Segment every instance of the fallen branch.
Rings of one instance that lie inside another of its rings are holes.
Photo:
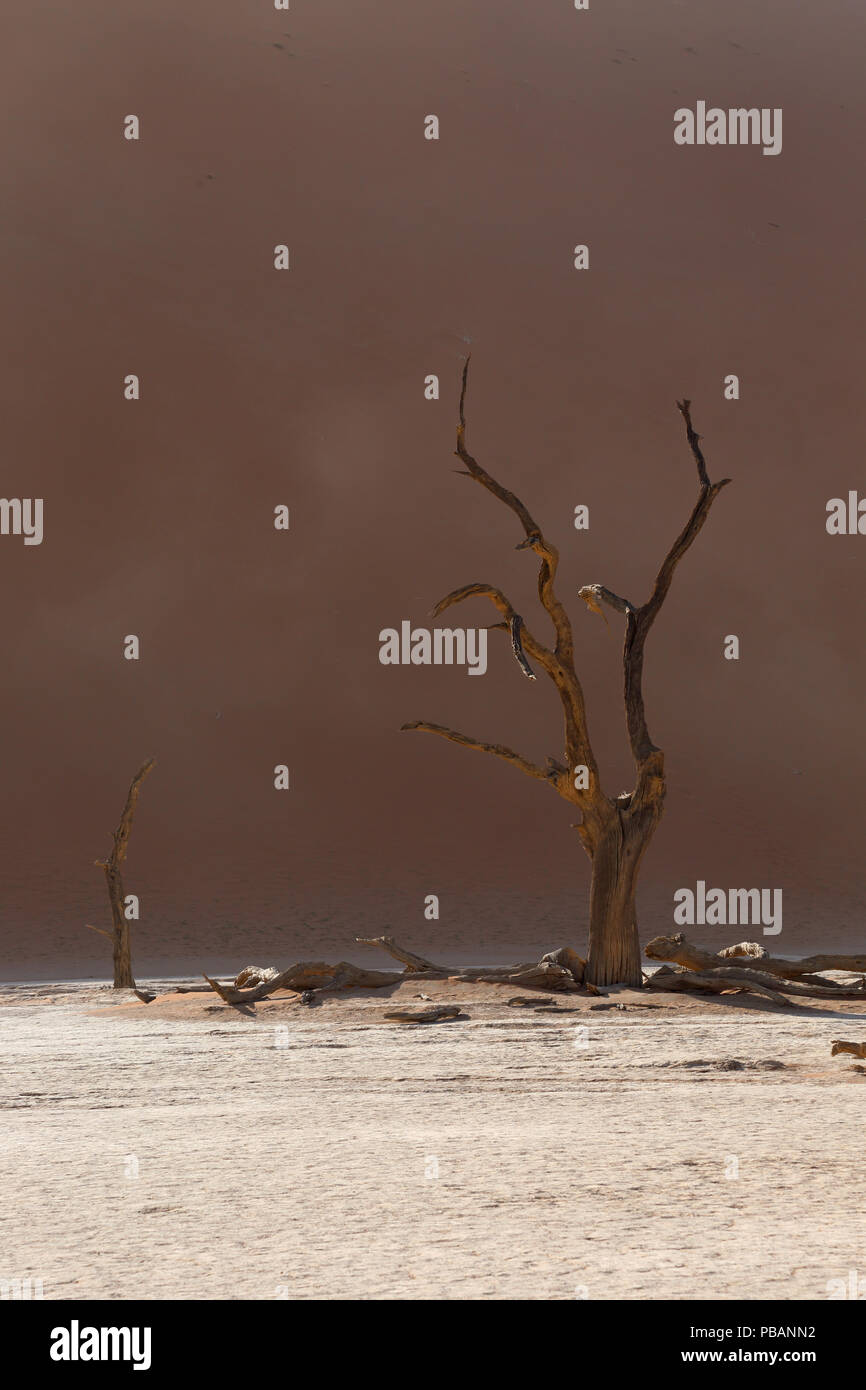
[[[456,968],[439,966],[402,948],[390,937],[375,938],[355,938],[358,944],[378,946],[406,965],[406,973],[419,978],[446,978],[450,980],[472,983],[517,983],[527,988],[573,990],[581,988],[585,961],[567,946],[548,953],[538,962],[489,968],[479,967]]]
[[[298,993],[387,988],[408,980],[437,979],[470,983],[515,984],[527,989],[598,993],[593,987],[583,984],[584,959],[567,946],[548,953],[538,962],[490,968],[480,967],[459,968],[437,965],[402,947],[389,936],[375,938],[355,938],[358,944],[378,946],[405,966],[402,972],[369,970],[344,961],[333,965],[322,962],[301,962],[273,974],[267,969],[246,966],[231,983],[221,983],[204,974],[207,986],[181,986],[179,992],[202,992],[209,988],[230,1006],[254,1003],[282,989]],[[249,988],[241,987],[249,977],[259,981]]]
[[[236,984],[222,985],[204,974],[209,986],[225,1003],[233,1005],[254,1003],[280,990],[288,990],[298,994],[355,988],[382,988],[400,983],[405,977],[401,972],[373,972],[343,961],[333,965],[322,962],[301,962],[250,988],[238,988]]]
[[[760,972],[784,978],[796,978],[825,971],[849,971],[855,973],[866,972],[866,955],[814,955],[798,961],[772,957],[762,954],[763,948],[756,943],[739,943],[736,948],[727,948],[732,955],[734,950],[745,957],[747,953],[760,959]],[[655,938],[646,945],[644,954],[651,959],[669,961],[697,971],[726,966],[731,957],[707,951],[689,942],[681,932],[671,936]]]
[[[682,992],[692,990],[699,992],[720,994],[738,989],[761,996],[778,1006],[790,1006],[786,996],[773,989],[745,978],[741,980],[721,979],[716,972],[700,972],[682,969],[676,970],[663,965],[657,972],[645,978],[645,988],[668,992]]]
[[[865,1000],[866,996],[861,987],[843,987],[786,980],[760,970],[729,966],[702,973],[722,978],[745,980],[767,987],[771,987],[783,994],[802,997]]]
[[[769,995],[782,995],[817,998],[866,1000],[863,989],[858,987],[849,988],[789,981],[759,970],[733,966],[723,966],[702,971],[684,970],[685,977],[702,981],[717,980],[721,982],[724,989],[739,986],[761,989]],[[651,987],[662,988],[653,983],[660,974],[664,979],[669,980],[671,976],[663,968],[647,979]]]

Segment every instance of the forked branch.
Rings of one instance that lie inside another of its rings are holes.
[[[556,653],[569,661],[573,656],[573,637],[568,616],[555,594],[554,583],[559,558],[557,548],[547,541],[537,523],[523,502],[512,492],[504,487],[486,471],[467,450],[465,407],[470,356],[467,356],[463,369],[460,395],[456,453],[465,466],[467,475],[473,478],[513,511],[520,521],[525,533],[525,540],[518,545],[517,549],[532,549],[540,559],[538,589],[541,602],[553,622],[557,638]]]
[[[526,536],[516,549],[532,549],[539,558],[538,596],[554,627],[556,642],[552,651],[533,636],[502,591],[492,585],[478,583],[466,585],[444,597],[435,607],[434,616],[469,597],[487,596],[505,619],[502,625],[510,634],[513,652],[525,677],[535,678],[527,657],[539,664],[556,685],[563,709],[565,729],[565,758],[568,766],[585,765],[589,774],[589,788],[576,791],[566,779],[556,778],[558,789],[567,799],[589,807],[601,798],[597,767],[589,740],[583,692],[574,667],[573,637],[570,620],[555,591],[554,582],[558,561],[558,551],[546,538],[522,500],[503,486],[467,452],[465,407],[469,364],[468,356],[462,372],[456,454],[466,466],[463,472],[504,503],[518,517]],[[545,781],[552,776],[508,750],[457,735],[439,726],[416,721],[402,728],[427,730],[474,748],[490,751]]]
[[[578,592],[592,610],[598,612],[600,600],[626,615],[626,627],[623,654],[625,704],[628,733],[633,757],[639,774],[637,796],[644,790],[647,776],[654,774],[661,775],[660,751],[650,737],[646,721],[642,685],[643,659],[646,637],[669,591],[675,570],[703,527],[716,496],[731,480],[726,478],[715,484],[710,482],[698,434],[692,424],[689,399],[685,399],[676,403],[685,423],[687,440],[697,466],[700,491],[689,519],[664,558],[649,598],[641,607],[636,607],[600,584],[585,586]]]

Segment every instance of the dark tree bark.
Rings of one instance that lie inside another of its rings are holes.
[[[469,362],[468,357],[462,375],[456,453],[464,465],[463,474],[481,484],[517,516],[526,536],[517,548],[533,551],[539,560],[538,597],[553,627],[555,639],[552,649],[536,639],[500,588],[486,583],[467,584],[447,595],[434,607],[434,616],[471,597],[484,597],[491,601],[503,620],[491,627],[508,633],[520,671],[534,681],[533,661],[553,681],[561,701],[564,724],[564,760],[549,757],[543,768],[503,745],[486,743],[438,724],[413,720],[402,729],[428,731],[469,748],[495,755],[549,786],[580,810],[582,819],[576,828],[592,864],[587,982],[597,985],[623,983],[640,987],[642,980],[635,894],[641,861],[662,815],[665,793],[664,754],[649,738],[641,686],[646,638],[669,591],[675,569],[705,523],[716,496],[730,479],[711,484],[697,434],[692,425],[689,400],[677,402],[698,473],[699,493],[689,519],[665,557],[647,602],[638,607],[601,584],[586,585],[578,591],[590,611],[603,615],[602,602],[625,616],[623,663],[626,723],[635,769],[634,791],[612,798],[604,793],[589,737],[583,692],[575,667],[573,634],[570,620],[554,589],[559,555],[521,500],[492,477],[467,451],[465,409]],[[584,767],[587,786],[575,787],[575,770]]]
[[[125,892],[121,867],[124,861],[135,808],[141,784],[155,763],[152,757],[142,765],[132,779],[121,819],[113,836],[113,846],[109,859],[95,861],[96,865],[104,869],[112,913],[112,929],[110,933],[95,927],[91,928],[112,939],[113,951],[114,988],[135,988],[131,959],[130,924],[124,909]]]

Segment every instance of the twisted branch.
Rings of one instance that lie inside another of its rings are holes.
[[[495,586],[483,583],[472,583],[451,592],[438,602],[432,611],[432,616],[437,617],[449,607],[472,597],[487,597],[505,618],[505,623],[494,625],[510,632],[515,656],[525,675],[535,679],[525,660],[524,647],[554,679],[560,668],[556,657],[534,637],[502,591]]]
[[[676,403],[686,425],[686,436],[697,466],[700,488],[699,495],[687,522],[664,558],[648,601],[638,608],[600,584],[585,586],[578,593],[593,611],[599,612],[598,601],[603,601],[627,617],[623,652],[624,686],[627,728],[633,757],[638,773],[637,799],[649,795],[650,783],[664,776],[662,754],[650,737],[646,720],[642,687],[643,657],[646,638],[670,589],[675,569],[702,529],[716,496],[731,480],[726,478],[715,484],[710,482],[698,434],[692,424],[689,399],[685,399]]]
[[[466,424],[465,407],[470,356],[466,357],[462,374],[459,402],[456,454],[465,466],[465,475],[471,477],[513,511],[524,529],[525,539],[515,548],[533,550],[539,559],[538,591],[540,601],[553,624],[556,640],[553,652],[535,640],[524,627],[520,635],[526,651],[537,661],[556,684],[563,709],[565,728],[566,761],[571,765],[584,764],[589,769],[590,789],[568,799],[579,799],[587,803],[601,798],[597,766],[589,739],[583,691],[575,670],[573,638],[570,620],[555,591],[554,583],[559,557],[557,549],[544,536],[538,524],[521,499],[500,484],[468,451],[466,444]],[[513,608],[499,591],[488,585],[469,585],[442,600],[435,612],[474,594],[487,594],[510,624],[516,615]]]

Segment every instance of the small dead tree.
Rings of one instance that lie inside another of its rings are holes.
[[[639,987],[642,981],[636,913],[636,886],[641,861],[662,814],[666,787],[663,752],[650,740],[641,685],[645,642],[670,588],[675,569],[702,529],[716,496],[730,479],[711,484],[697,431],[692,426],[689,400],[677,401],[698,473],[699,493],[689,519],[665,557],[648,600],[638,607],[601,584],[586,585],[578,591],[590,610],[603,615],[602,602],[625,617],[623,659],[626,724],[635,770],[634,790],[612,798],[604,793],[589,737],[583,691],[575,669],[574,644],[571,622],[554,588],[559,556],[521,500],[486,471],[467,450],[465,411],[469,358],[462,373],[456,454],[465,466],[461,473],[479,483],[516,515],[526,536],[516,549],[533,551],[539,560],[538,591],[540,601],[552,624],[556,641],[551,649],[534,637],[501,589],[486,583],[470,583],[448,594],[433,609],[434,616],[471,597],[487,597],[503,618],[491,628],[508,632],[516,661],[525,677],[536,679],[527,657],[535,661],[556,686],[564,714],[564,760],[549,757],[543,768],[505,746],[487,743],[431,722],[411,721],[402,729],[426,731],[501,759],[547,785],[580,810],[582,819],[576,827],[592,865],[587,981],[599,986],[619,982]]]
[[[95,861],[96,865],[104,869],[111,907],[113,928],[111,933],[97,927],[89,928],[109,937],[113,945],[114,989],[135,988],[131,962],[130,925],[125,913],[125,896],[121,867],[124,861],[135,808],[141,784],[153,766],[155,759],[149,758],[139,769],[132,780],[119,824],[113,836],[113,849],[108,859]]]

